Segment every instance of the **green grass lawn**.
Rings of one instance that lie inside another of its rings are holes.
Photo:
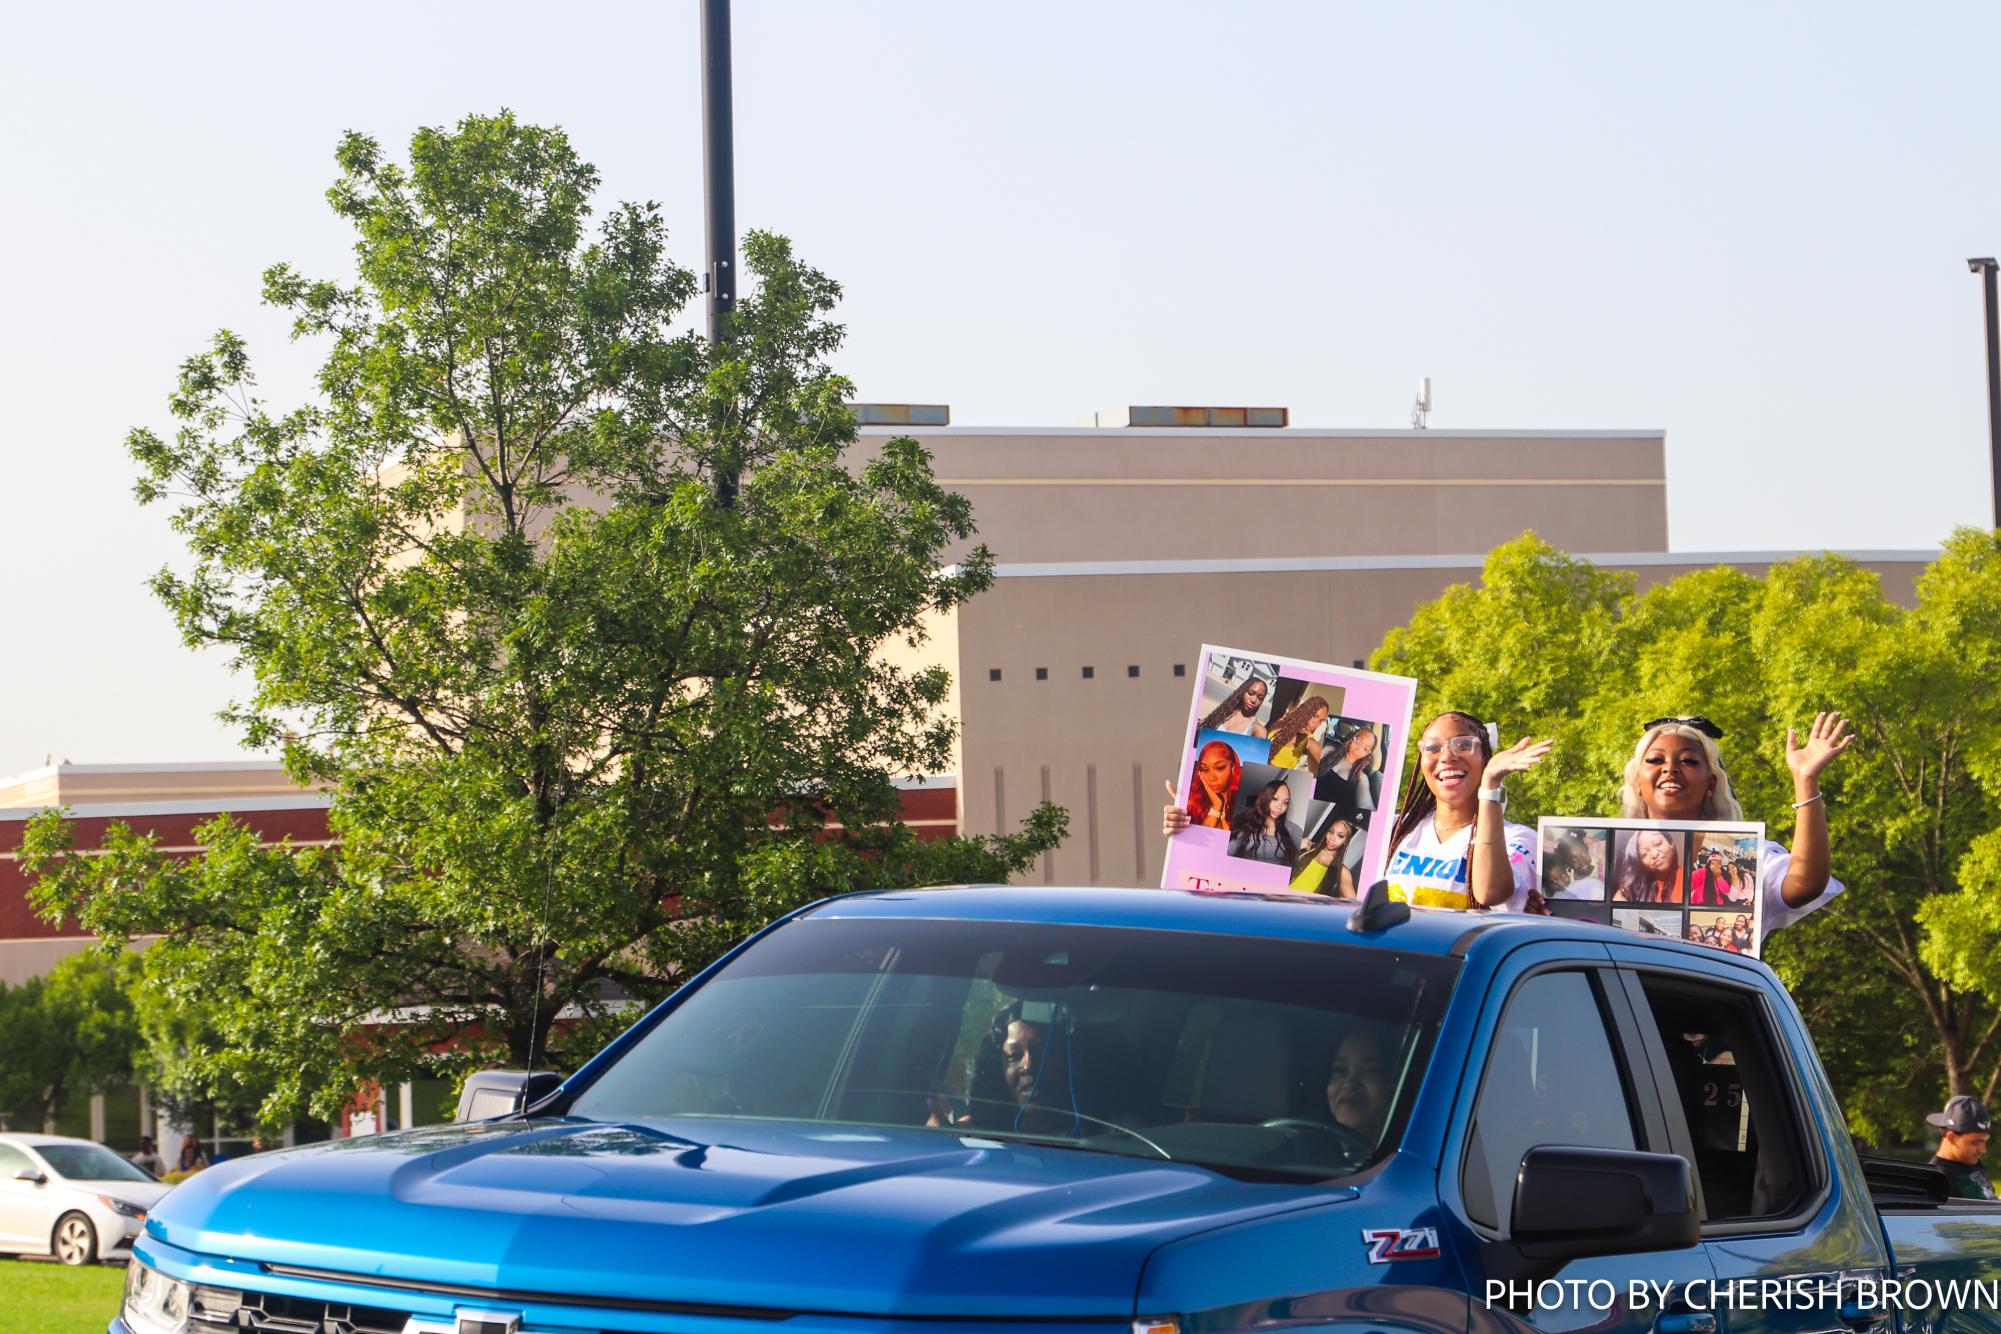
[[[102,1334],[116,1311],[124,1279],[123,1266],[66,1267],[53,1263],[0,1259],[0,1334]]]

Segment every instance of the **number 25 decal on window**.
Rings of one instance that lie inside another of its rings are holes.
[[[1721,1105],[1728,1107],[1737,1107],[1741,1100],[1742,1088],[1740,1084],[1732,1083],[1726,1086],[1719,1086],[1718,1082],[1708,1081],[1703,1084],[1703,1106],[1719,1106],[1719,1091]]]
[[[1435,1228],[1383,1229],[1362,1229],[1362,1238],[1368,1246],[1368,1262],[1374,1264],[1404,1261],[1435,1259],[1441,1255]]]

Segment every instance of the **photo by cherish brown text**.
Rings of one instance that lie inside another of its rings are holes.
[[[1696,1280],[1680,1283],[1633,1279],[1622,1284],[1604,1279],[1486,1280],[1485,1305],[1510,1310],[1562,1310],[1665,1309],[1672,1303],[1677,1309],[1695,1312],[1769,1310],[1838,1312],[1847,1318],[1874,1311],[2001,1309],[2001,1280],[1936,1280],[1821,1276],[1784,1279]]]

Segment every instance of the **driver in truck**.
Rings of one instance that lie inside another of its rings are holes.
[[[1347,1034],[1338,1047],[1330,1068],[1326,1091],[1327,1108],[1336,1122],[1373,1143],[1380,1137],[1390,1102],[1390,1062],[1378,1034],[1359,1028]]]

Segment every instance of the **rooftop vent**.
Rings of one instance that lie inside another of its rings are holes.
[[[1191,428],[1283,428],[1289,424],[1289,410],[1282,407],[1164,406],[1128,406],[1093,413],[1092,425],[1104,427],[1159,428],[1168,427]]]
[[[912,426],[950,426],[950,405],[940,404],[867,403],[850,403],[845,406],[856,413],[859,425]]]

